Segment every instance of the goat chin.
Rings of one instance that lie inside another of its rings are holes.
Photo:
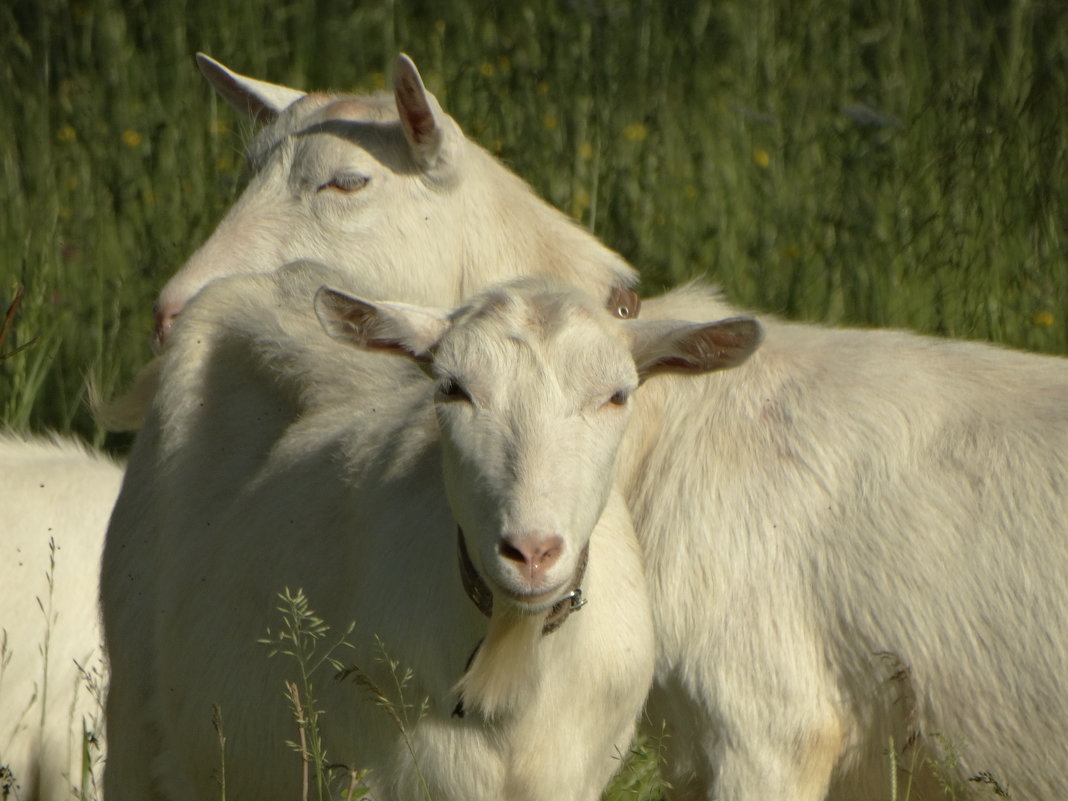
[[[539,644],[542,638],[544,615],[526,613],[501,603],[494,610],[489,622],[489,628],[469,668],[457,683],[454,690],[463,697],[465,708],[476,711],[488,719],[508,714],[525,698],[529,698],[541,679]]]

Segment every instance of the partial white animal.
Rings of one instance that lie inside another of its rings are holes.
[[[613,480],[613,463],[639,378],[664,368],[706,370],[734,366],[757,345],[760,330],[748,319],[698,326],[663,323],[629,328],[575,290],[560,291],[536,282],[487,291],[454,315],[400,304],[372,304],[327,291],[319,295],[318,314],[333,336],[362,348],[401,354],[405,359],[341,347],[323,335],[302,299],[320,283],[345,279],[313,265],[214,282],[187,307],[163,358],[161,389],[133,456],[124,493],[149,498],[150,527],[135,530],[153,539],[154,606],[143,607],[138,629],[114,635],[154,642],[151,695],[140,702],[153,712],[153,740],[124,743],[124,780],[114,782],[108,765],[108,797],[199,798],[211,793],[220,756],[212,730],[212,705],[221,706],[226,738],[226,789],[236,797],[289,799],[299,791],[299,762],[282,744],[296,732],[281,686],[297,669],[256,643],[272,620],[278,588],[302,587],[320,616],[339,625],[355,620],[351,658],[382,688],[394,684],[386,668],[374,662],[377,637],[402,668],[412,669],[407,701],[427,700],[426,716],[411,730],[411,753],[391,720],[357,685],[317,673],[325,745],[332,761],[373,769],[369,779],[376,799],[422,799],[422,781],[435,799],[595,799],[620,763],[652,677],[654,644],[638,548]],[[589,546],[582,588],[590,602],[543,637],[546,613],[577,584]],[[464,590],[458,539],[493,599],[488,624]],[[288,404],[279,410],[258,405],[268,395]],[[112,716],[108,724],[117,741],[125,721]]]
[[[668,721],[668,775],[672,799],[888,798],[895,750],[899,798],[941,798],[939,776],[978,796],[1005,789],[1014,797],[1050,801],[1063,797],[1068,755],[1068,697],[1061,676],[1068,652],[1068,360],[892,331],[837,330],[765,319],[766,342],[740,369],[701,379],[665,377],[642,388],[619,461],[619,475],[645,556],[658,640],[658,672],[648,717]],[[642,316],[722,317],[738,311],[694,286],[642,304]]]
[[[101,701],[91,688],[102,689],[105,682],[97,601],[99,561],[108,519],[122,480],[122,467],[107,456],[70,439],[22,436],[7,432],[0,436],[0,683],[0,771],[7,769],[0,783],[12,782],[20,788],[13,797],[49,801],[74,797],[85,781],[96,783],[103,739]],[[89,749],[89,773],[82,775],[83,729],[94,741]]]

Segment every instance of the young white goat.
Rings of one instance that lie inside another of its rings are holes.
[[[596,799],[618,764],[651,680],[653,641],[640,557],[620,495],[613,490],[613,464],[640,376],[664,369],[699,371],[734,366],[756,346],[760,330],[749,320],[699,325],[623,323],[580,294],[526,284],[489,291],[452,316],[399,304],[369,304],[327,291],[319,296],[318,311],[330,333],[360,348],[342,348],[322,334],[306,300],[316,285],[345,279],[310,264],[262,276],[240,276],[213,283],[187,308],[163,359],[160,393],[135,448],[123,494],[139,516],[116,515],[111,528],[152,540],[152,593],[142,600],[135,630],[114,631],[117,640],[153,643],[153,667],[140,708],[151,711],[153,740],[123,738],[124,719],[109,707],[112,756],[121,748],[122,775],[107,772],[109,801],[141,795],[190,800],[210,793],[220,758],[211,727],[213,704],[223,711],[228,794],[289,799],[298,792],[299,763],[283,758],[295,727],[282,695],[283,682],[296,668],[259,645],[281,587],[302,587],[319,615],[339,626],[355,620],[350,658],[380,687],[394,686],[388,665],[375,662],[379,639],[392,659],[414,672],[405,689],[407,703],[427,702],[425,716],[410,732],[411,752],[390,718],[354,684],[316,673],[324,741],[331,760],[369,768],[375,798],[420,798],[422,781],[437,799]],[[578,583],[590,602],[548,634],[562,603]],[[463,574],[493,600],[489,623],[465,592]]]

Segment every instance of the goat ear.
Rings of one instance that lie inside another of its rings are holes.
[[[281,111],[297,100],[305,96],[305,92],[243,76],[231,70],[203,53],[196,53],[197,66],[201,73],[229,105],[239,112],[247,114],[253,121],[263,124],[273,121]]]
[[[639,375],[642,380],[655,373],[669,371],[703,373],[735,367],[745,362],[759,346],[763,338],[763,329],[756,320],[746,317],[734,317],[711,323],[691,323],[672,321],[635,321],[625,325],[631,333],[632,350]]]
[[[326,333],[333,338],[366,350],[392,351],[421,362],[429,361],[431,350],[448,326],[447,312],[399,303],[371,303],[322,286],[317,292],[314,301],[315,311]]]
[[[400,54],[395,62],[394,83],[395,98],[400,121],[415,162],[424,170],[435,169],[445,158],[447,140],[452,130],[452,124],[436,100],[426,89],[414,63],[406,54]]]

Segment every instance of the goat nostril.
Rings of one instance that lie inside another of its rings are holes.
[[[499,554],[504,558],[510,561],[514,561],[523,564],[527,563],[527,558],[526,554],[507,540],[502,540],[499,544]]]

